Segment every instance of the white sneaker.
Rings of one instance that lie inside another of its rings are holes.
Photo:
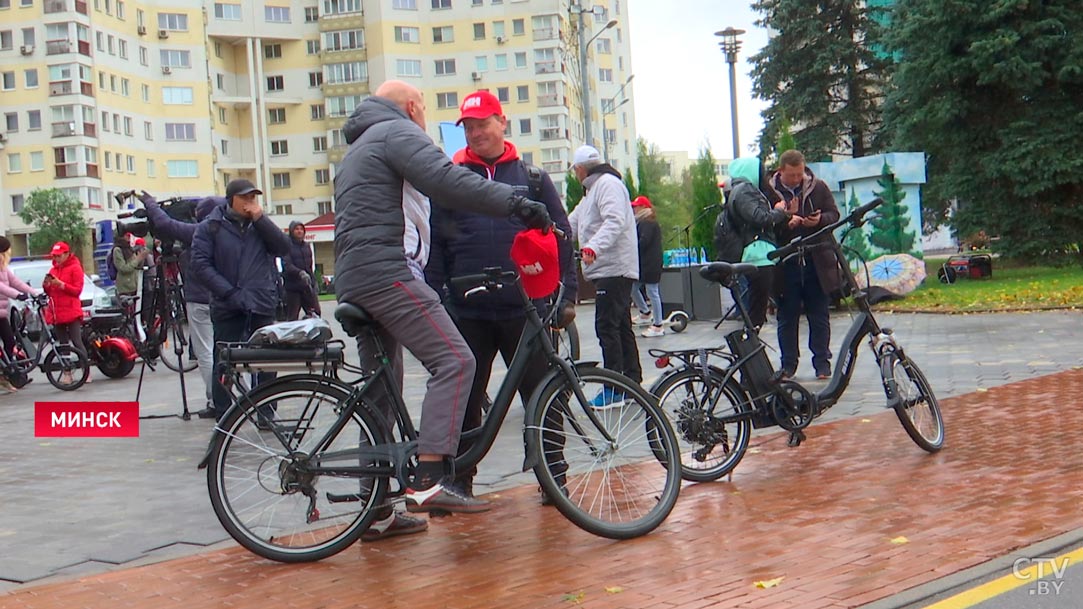
[[[647,313],[641,313],[636,317],[634,321],[641,323],[647,323],[651,322],[653,318],[652,314],[649,312]]]
[[[641,335],[644,337],[660,337],[665,335],[665,329],[661,326],[655,326],[653,325],[643,331]]]

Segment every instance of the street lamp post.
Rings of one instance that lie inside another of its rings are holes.
[[[589,44],[605,31],[617,25],[618,21],[614,19],[608,22],[605,26],[590,38],[586,39],[586,14],[604,15],[606,8],[597,4],[590,9],[584,9],[580,3],[569,5],[570,14],[577,14],[579,18],[579,24],[578,31],[581,92],[582,118],[584,125],[585,140],[588,145],[593,145],[593,132],[590,117],[590,99],[587,60]]]
[[[729,65],[729,73],[730,95],[732,129],[733,159],[739,158],[740,153],[736,91],[736,62],[741,43],[738,39],[739,35],[744,34],[745,30],[729,27],[714,34],[722,39],[718,44],[726,56],[726,60]]]
[[[604,109],[601,117],[603,130],[603,151],[605,162],[609,163],[610,160],[608,150],[610,143],[614,143],[609,140],[606,127],[605,117],[611,114],[615,114],[616,109],[631,101],[629,97],[625,97],[617,104],[616,100],[621,97],[626,87],[631,83],[635,76],[633,73],[626,80],[614,96],[609,99],[608,110]]]

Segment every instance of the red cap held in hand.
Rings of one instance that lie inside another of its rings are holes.
[[[515,238],[510,253],[510,257],[516,265],[525,291],[532,300],[550,295],[557,287],[560,279],[559,258],[555,234],[551,231],[543,232],[539,229],[530,229],[519,232]]]

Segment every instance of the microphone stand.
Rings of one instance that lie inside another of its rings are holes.
[[[684,235],[685,245],[685,249],[691,253],[690,236],[690,231],[693,226],[710,213],[717,213],[722,207],[717,204],[713,204],[703,209],[692,221],[689,225],[683,227],[682,231]],[[689,254],[685,261],[684,270],[687,274],[688,287],[689,293],[689,315],[690,319],[698,319],[695,313],[694,292],[694,288],[693,284],[691,256]]]

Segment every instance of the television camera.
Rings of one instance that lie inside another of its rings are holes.
[[[148,217],[145,208],[130,209],[117,214],[117,234],[122,236],[128,234],[143,238],[150,234],[152,238],[156,237],[155,227]],[[189,197],[173,197],[157,201],[164,212],[175,220],[192,224],[196,223],[196,206],[201,199]],[[168,242],[162,241],[162,255],[168,257],[177,257],[184,248],[182,243],[172,241]],[[118,193],[113,197],[123,209],[128,199],[138,197],[135,189]]]

